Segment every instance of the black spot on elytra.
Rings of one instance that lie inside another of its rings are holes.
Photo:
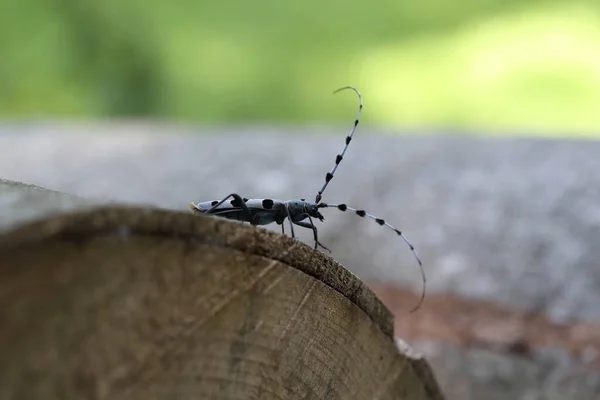
[[[356,210],[356,214],[361,217],[364,217],[366,215],[366,211],[362,210]]]
[[[338,164],[342,161],[343,157],[341,155],[337,155],[336,159],[335,163],[336,161],[336,164]]]
[[[346,204],[340,204],[336,207],[341,211],[346,211],[347,209],[347,208]]]
[[[333,173],[332,175],[329,171],[326,175],[326,182],[329,182],[333,177]]]
[[[237,199],[232,199],[230,202],[231,206],[236,207],[241,207],[241,202]]]
[[[385,223],[385,221],[383,219],[377,218],[376,221],[379,225],[384,225]]]
[[[262,205],[264,209],[269,209],[269,210],[273,208],[274,203],[272,199],[265,199],[262,201]]]
[[[243,200],[245,203],[248,202],[249,199],[247,198],[243,198]]]
[[[211,202],[211,206],[214,206],[219,203],[219,201],[215,200]]]

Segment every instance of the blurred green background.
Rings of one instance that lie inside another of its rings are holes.
[[[348,92],[332,96],[333,89],[352,84],[362,91],[365,103],[364,121],[375,127],[456,129],[493,134],[505,132],[548,135],[598,135],[600,131],[600,0],[460,0],[366,1],[306,0],[295,2],[276,0],[229,1],[83,0],[0,0],[0,118],[27,118],[92,119],[109,118],[145,118],[191,123],[264,123],[315,124],[352,122],[357,100]]]

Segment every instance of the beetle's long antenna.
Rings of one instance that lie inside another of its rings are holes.
[[[350,133],[346,138],[345,145],[342,152],[336,156],[335,164],[331,171],[327,173],[325,178],[325,182],[323,186],[318,192],[315,202],[318,203],[321,201],[322,195],[336,171],[340,162],[342,161],[344,155],[347,150],[355,132],[356,128],[359,123],[360,118],[363,105],[362,97],[359,91],[355,88],[350,86],[346,86],[337,90],[333,92],[334,94],[338,92],[346,89],[350,89],[357,93],[359,100],[359,108],[354,124]]]
[[[413,245],[402,232],[384,220],[366,212],[366,211],[349,207],[345,204],[331,204],[321,203],[316,206],[319,208],[336,208],[341,211],[353,211],[357,215],[361,217],[367,217],[374,220],[380,225],[385,226],[395,231],[409,247],[418,263],[422,277],[422,293],[417,306],[410,311],[411,313],[417,310],[421,305],[424,299],[426,290],[426,278],[422,263]]]

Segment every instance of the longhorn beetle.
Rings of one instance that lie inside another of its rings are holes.
[[[281,226],[284,234],[284,221],[288,219],[290,226],[292,238],[298,240],[294,232],[294,225],[313,230],[315,249],[319,246],[330,252],[330,250],[318,241],[317,229],[313,222],[313,217],[323,221],[324,217],[318,210],[324,208],[336,208],[341,211],[350,211],[361,217],[368,217],[381,226],[385,226],[396,232],[410,248],[419,265],[422,278],[422,293],[418,305],[409,312],[415,312],[423,302],[426,288],[426,278],[421,261],[414,247],[401,231],[385,221],[361,209],[352,208],[344,204],[330,204],[321,202],[323,193],[332,179],[350,144],[360,120],[363,105],[362,96],[355,87],[347,86],[334,91],[334,93],[348,89],[352,90],[359,96],[359,107],[357,115],[350,133],[346,138],[344,147],[342,152],[336,156],[335,164],[331,170],[326,173],[324,185],[318,190],[314,203],[303,199],[296,200],[254,199],[244,198],[234,192],[220,201],[216,200],[198,203],[190,202],[190,209],[194,212],[213,215],[242,222],[248,222],[254,225],[267,225],[274,222]],[[310,222],[304,222],[307,217]]]

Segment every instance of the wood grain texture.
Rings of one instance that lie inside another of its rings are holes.
[[[443,399],[427,363],[407,348],[399,350],[393,339],[393,316],[360,280],[333,260],[303,244],[265,230],[220,219],[164,210],[112,205],[96,207],[74,201],[78,204],[31,218],[13,213],[18,222],[8,223],[10,213],[4,208],[4,223],[0,229],[0,398],[21,399],[340,399]],[[23,191],[37,190],[36,196],[44,197],[43,189],[22,187]]]

